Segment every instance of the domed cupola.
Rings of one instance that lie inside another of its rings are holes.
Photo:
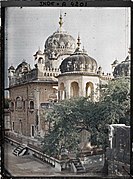
[[[14,66],[11,65],[8,70],[15,70]]]
[[[35,54],[35,55],[32,56],[36,57],[38,55],[43,55],[43,53],[40,49],[40,46],[38,50]]]
[[[78,40],[77,44],[78,46],[73,54],[72,54],[68,57],[63,60],[60,66],[61,73],[70,72],[84,72],[91,73],[95,74],[97,71],[97,64],[96,60],[89,56],[88,55],[84,49],[82,51],[80,48],[80,39],[79,35],[77,40]]]
[[[22,74],[31,70],[30,65],[24,60],[23,59],[22,63],[20,63],[17,67],[15,71],[15,72],[19,77],[19,74]]]
[[[62,16],[60,13],[59,29],[50,36],[48,38],[45,43],[45,47],[44,51],[46,55],[47,55],[49,59],[56,59],[61,55],[69,55],[73,53],[76,47],[76,43],[75,39],[62,28],[63,23]]]
[[[11,65],[8,69],[8,76],[10,79],[13,75],[14,77],[15,70],[14,66]]]
[[[123,76],[128,77],[130,76],[130,70],[131,56],[130,55],[131,53],[129,48],[129,54],[124,61],[123,61],[117,65],[114,69],[113,75],[115,78],[120,77],[125,77]]]

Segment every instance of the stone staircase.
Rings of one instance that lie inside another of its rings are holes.
[[[13,150],[13,154],[17,156],[23,156],[27,151],[28,150],[26,146],[24,145],[20,145],[18,146]]]
[[[80,160],[81,159],[75,158],[77,159],[72,159],[71,162],[74,166],[74,172],[78,173],[82,173],[86,172],[85,169],[82,164]]]

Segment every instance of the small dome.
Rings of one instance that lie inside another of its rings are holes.
[[[96,60],[89,56],[87,54],[80,51],[78,54],[76,50],[76,53],[73,54],[63,60],[60,66],[61,73],[69,72],[80,71],[84,72],[85,71],[91,73],[96,73],[97,69],[97,64]]]
[[[128,55],[126,59],[117,65],[114,69],[114,70],[113,74],[116,79],[116,77],[129,76],[130,74],[130,56]]]
[[[15,71],[16,73],[20,73],[27,72],[31,70],[30,65],[26,62],[24,61],[18,65]]]
[[[117,65],[119,63],[117,59],[111,64],[113,65]]]
[[[14,70],[16,69],[12,66],[10,66],[8,70]]]
[[[41,55],[44,53],[39,49],[35,54],[34,56]]]

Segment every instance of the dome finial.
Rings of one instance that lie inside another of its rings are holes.
[[[63,20],[61,10],[60,12],[60,19],[59,17],[60,21],[59,19],[60,31],[61,31],[63,23]]]
[[[83,48],[82,51],[85,52],[85,49],[83,44]]]
[[[24,59],[23,58],[22,63],[25,63],[27,61]]]
[[[82,50],[84,54],[87,54],[87,50],[86,52],[85,48],[83,44],[83,49]]]
[[[81,44],[80,39],[80,34],[78,32],[78,39],[77,40],[78,42],[77,43],[79,49]]]

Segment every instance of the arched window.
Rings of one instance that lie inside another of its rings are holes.
[[[16,108],[21,109],[22,107],[22,98],[21,97],[17,97],[16,100]]]
[[[43,58],[40,57],[38,60],[38,63],[42,64],[43,62]]]
[[[74,97],[78,97],[79,95],[79,84],[76,82],[72,82],[71,85],[71,96]]]
[[[32,101],[30,101],[30,109],[34,109],[34,102]]]
[[[35,132],[35,128],[34,125],[31,125],[31,137],[34,137]]]
[[[92,101],[94,94],[94,87],[92,82],[87,82],[86,85],[86,97],[89,97]]]

